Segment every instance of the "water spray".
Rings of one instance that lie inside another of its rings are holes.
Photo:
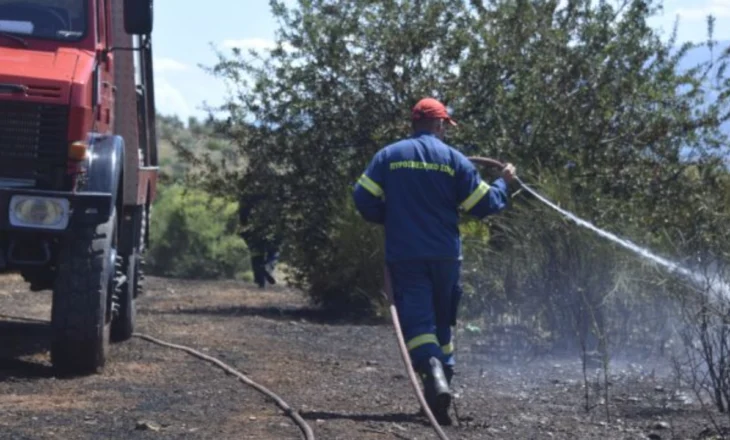
[[[522,190],[526,191],[540,201],[566,218],[606,239],[611,241],[639,255],[664,267],[672,273],[677,273],[692,281],[699,286],[707,285],[700,275],[676,263],[656,255],[649,251],[625,239],[604,230],[560,207],[527,185],[519,177],[514,176],[514,181],[516,181]],[[432,426],[441,440],[449,439],[435,419],[426,402],[418,384],[418,380],[411,364],[407,348],[403,336],[395,305],[389,271],[386,264],[384,270],[385,278],[384,293],[389,302],[391,316],[397,339],[399,350],[416,396]],[[501,169],[505,169],[505,164],[497,160],[485,157],[474,156],[467,158],[473,162],[483,166]],[[714,281],[710,286],[725,298],[730,298],[730,285],[723,281]]]
[[[708,285],[708,281],[705,277],[682,266],[677,263],[658,256],[646,249],[641,247],[630,241],[604,230],[560,207],[540,194],[536,191],[525,184],[516,175],[514,179],[519,185],[523,189],[539,200],[541,202],[577,224],[631,251],[668,269],[670,273],[676,273],[690,280],[699,287],[705,288],[709,287],[720,296],[724,298],[730,299],[730,286],[727,282],[720,280],[715,280]],[[468,158],[473,162],[481,165],[503,169],[505,165],[499,161],[489,158],[475,156]]]

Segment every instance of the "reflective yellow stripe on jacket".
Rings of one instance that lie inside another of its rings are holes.
[[[461,206],[460,206],[463,211],[467,212],[473,208],[488,192],[490,188],[488,184],[483,181],[482,180],[475,190],[466,200],[462,202]]]
[[[384,193],[381,187],[374,181],[365,174],[363,174],[358,181],[358,185],[359,184],[369,192],[376,197],[383,197]]]

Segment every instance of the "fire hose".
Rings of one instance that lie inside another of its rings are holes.
[[[441,440],[449,440],[442,428],[435,418],[426,401],[420,388],[416,374],[411,363],[407,347],[403,335],[395,304],[390,273],[387,265],[384,266],[384,287],[385,295],[389,302],[389,309],[399,348],[400,353],[413,389],[420,404],[430,423]],[[473,156],[468,158],[473,162],[483,166],[492,167],[502,169],[506,166],[501,162],[490,158]],[[514,179],[522,186],[522,182],[515,176]]]
[[[305,440],[316,440],[312,429],[298,412],[291,407],[280,397],[264,386],[254,381],[236,369],[211,356],[202,353],[187,346],[166,342],[148,335],[135,332],[134,336],[160,346],[171,348],[185,352],[196,358],[203,360],[215,365],[227,373],[236,377],[242,382],[252,387],[272,400],[283,410],[285,414],[293,420],[301,430]]]

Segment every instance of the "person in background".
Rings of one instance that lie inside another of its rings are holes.
[[[264,227],[266,219],[256,218],[256,214],[260,214],[259,205],[265,202],[265,195],[255,193],[245,193],[239,200],[239,221],[242,227],[241,234],[249,249],[254,281],[260,288],[265,288],[267,284],[276,284],[276,280],[273,275],[279,256],[279,240],[269,231]]]

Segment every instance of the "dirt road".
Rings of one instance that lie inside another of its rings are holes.
[[[418,416],[418,407],[402,368],[394,337],[388,325],[349,325],[325,320],[316,310],[309,309],[300,293],[278,288],[263,293],[246,284],[230,282],[192,282],[151,278],[146,296],[139,300],[139,331],[175,343],[188,345],[232,365],[281,396],[310,423],[318,439],[436,439],[424,416]],[[51,372],[48,353],[50,297],[49,293],[29,293],[18,277],[0,277],[0,439],[300,439],[300,430],[272,401],[211,365],[178,351],[153,345],[140,339],[112,346],[109,365],[103,374],[75,379],[55,379]],[[483,354],[483,340],[461,334],[458,340],[460,369],[455,380],[461,424],[445,429],[451,439],[681,439],[710,438],[700,434],[708,425],[692,395],[674,388],[672,382],[642,366],[617,364],[612,371],[609,405],[611,419],[607,424],[605,406],[591,387],[592,410],[586,412],[581,369],[577,359],[543,359],[520,365],[500,365]],[[597,371],[590,370],[591,382]]]

